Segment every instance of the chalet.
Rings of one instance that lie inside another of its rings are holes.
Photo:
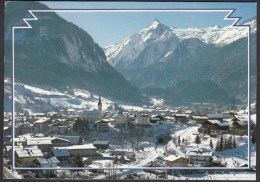
[[[227,121],[222,121],[222,122],[218,120],[207,120],[203,122],[201,128],[199,130],[200,132],[208,134],[212,136],[215,136],[221,134],[225,134],[231,132],[229,131],[230,123]]]
[[[96,124],[97,131],[101,131],[102,132],[110,130],[109,129],[108,123],[109,123],[107,120],[103,119],[95,122]]]
[[[208,120],[216,120],[223,121],[224,117],[223,114],[208,114],[207,116]]]
[[[189,120],[189,115],[185,114],[175,114],[172,116],[176,119],[174,120],[180,122],[185,122]]]
[[[50,137],[45,137],[41,138],[27,138],[26,140],[27,146],[35,146],[35,145],[40,149],[42,150],[40,151],[46,152],[50,151],[52,146],[52,142]]]
[[[43,154],[41,150],[39,149],[36,149],[32,150],[16,150],[15,153],[16,158],[15,162],[16,161],[18,166],[16,167],[34,167],[34,165],[33,161],[34,161],[38,158],[43,158],[44,155]]]
[[[191,118],[190,119],[196,122],[206,122],[204,121],[208,120],[208,117],[204,116],[191,116]]]
[[[150,118],[150,123],[157,123],[165,118],[160,115],[152,115]]]
[[[232,119],[233,122],[231,128],[230,126],[232,134],[237,135],[247,135],[248,131],[248,119],[244,118],[238,118],[236,117]]]
[[[109,142],[107,141],[94,141],[93,145],[98,149],[108,149],[109,147]]]
[[[61,147],[57,147],[54,149],[66,149],[73,155],[78,155],[78,154],[82,156],[97,156],[97,152],[96,154],[97,148],[91,144],[85,144],[83,145],[76,145]]]
[[[170,156],[164,158],[164,160],[165,160],[168,167],[188,167],[189,159],[186,158],[181,156],[170,155]]]
[[[31,146],[36,145],[44,152],[48,152],[51,151],[51,148],[56,147],[63,146],[67,146],[75,144],[77,144],[78,143],[73,143],[69,140],[65,138],[51,137],[37,137],[33,138],[26,138],[27,146]],[[69,136],[66,137],[69,138]]]
[[[148,114],[144,114],[136,113],[135,115],[135,119],[134,123],[137,125],[150,125],[150,118]]]
[[[189,159],[189,161],[192,166],[201,167],[207,167],[211,165],[211,164],[213,153],[211,152],[204,151],[200,149],[194,150],[188,150],[186,153],[186,155]]]
[[[55,169],[59,166],[57,166],[60,162],[56,157],[53,157],[49,158],[38,158],[33,162],[35,163],[37,167],[44,168],[55,168],[53,169],[42,169],[41,171],[42,175],[46,175],[55,174],[56,172],[56,170]]]

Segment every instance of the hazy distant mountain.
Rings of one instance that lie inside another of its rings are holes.
[[[89,34],[75,25],[66,21],[54,13],[35,13],[39,20],[29,22],[33,29],[19,29],[15,30],[15,81],[35,86],[53,87],[59,89],[68,90],[76,88],[83,89],[94,92],[101,95],[123,101],[134,102],[142,102],[144,98],[138,88],[134,87],[107,62],[106,57],[102,49],[93,40]],[[6,47],[5,58],[5,77],[10,77],[11,49],[11,26],[18,25],[26,25],[22,22],[22,18],[30,16],[26,10],[29,9],[50,9],[46,6],[36,2],[9,2],[6,6],[6,28],[5,43]]]
[[[172,88],[181,83],[189,81],[194,82],[201,82],[212,85],[212,82],[224,93],[225,97],[221,97],[223,101],[230,100],[235,101],[235,98],[241,101],[247,101],[247,48],[247,29],[227,26],[222,28],[215,26],[203,29],[195,28],[182,29],[170,28],[156,20],[149,26],[120,42],[105,49],[105,52],[108,58],[109,63],[115,67],[126,78],[134,84],[141,88],[147,93],[149,88]],[[251,36],[252,38],[251,45],[252,51],[256,49],[255,37],[256,27],[255,17],[245,22],[245,24],[251,24]],[[255,98],[255,67],[252,66],[252,81],[253,98]],[[256,66],[255,52],[252,52],[252,64]],[[222,100],[215,98],[216,102]],[[211,95],[213,98],[218,95]],[[210,87],[205,87],[205,89],[210,89]],[[142,42],[150,42],[145,44]],[[170,36],[163,36],[166,34]],[[192,94],[192,87],[190,91]],[[196,99],[199,101],[199,97]]]

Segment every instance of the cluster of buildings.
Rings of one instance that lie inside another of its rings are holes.
[[[205,149],[190,149],[189,151],[188,149],[185,156],[181,156],[171,155],[164,158],[164,160],[166,163],[168,167],[216,167],[216,166],[220,167],[226,165],[224,164],[214,156],[212,151],[209,151]]]
[[[99,96],[98,109],[91,110],[87,109],[80,111],[70,108],[66,110],[57,112],[29,114],[28,112],[17,114],[14,127],[14,138],[11,137],[12,130],[11,125],[10,114],[6,113],[4,123],[4,156],[10,159],[12,142],[14,142],[15,165],[18,167],[25,167],[56,168],[57,166],[68,167],[86,166],[95,168],[99,166],[107,167],[122,162],[128,162],[135,159],[134,151],[124,150],[110,150],[110,155],[105,155],[102,151],[109,149],[109,141],[95,141],[85,144],[80,135],[77,135],[74,130],[77,123],[79,123],[79,127],[88,130],[95,130],[98,132],[105,132],[109,130],[111,126],[126,129],[130,126],[141,126],[146,127],[155,125],[161,122],[169,121],[174,122],[193,122],[202,124],[198,131],[213,136],[229,133],[237,135],[242,135],[247,134],[248,128],[248,124],[247,119],[230,112],[218,114],[198,114],[197,110],[183,109],[178,109],[174,110],[165,108],[143,106],[143,111],[128,110],[123,112],[114,112],[108,111],[103,114],[101,98]],[[187,151],[185,156],[181,156],[171,155],[164,158],[167,166],[176,167],[198,166],[202,167],[213,166],[222,166],[221,162],[214,158],[212,152],[199,149],[191,149]],[[42,175],[47,175],[54,174],[56,170],[41,170]],[[254,122],[251,126],[255,126]]]

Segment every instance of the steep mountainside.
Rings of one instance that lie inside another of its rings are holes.
[[[107,62],[106,57],[102,49],[95,43],[90,35],[86,32],[73,24],[66,21],[54,13],[34,13],[39,20],[29,22],[33,29],[15,29],[15,81],[30,85],[47,87],[52,87],[63,90],[74,89],[74,88],[85,89],[101,95],[123,101],[134,102],[142,102],[144,98],[138,88],[134,87]],[[23,25],[22,18],[29,16],[26,9],[49,9],[46,6],[35,2],[8,2],[6,8],[6,30],[5,43],[6,47],[5,62],[5,77],[10,77],[11,55],[11,26],[18,25]]]

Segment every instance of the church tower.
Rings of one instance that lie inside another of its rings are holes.
[[[100,111],[102,111],[102,104],[100,94],[99,96],[98,109]]]

